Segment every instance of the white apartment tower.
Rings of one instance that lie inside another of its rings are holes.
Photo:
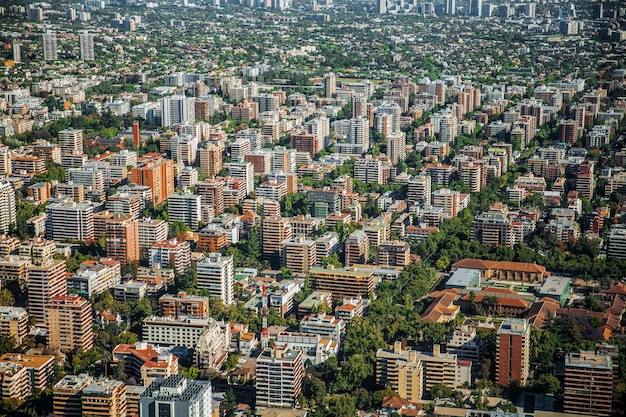
[[[30,265],[27,272],[28,278],[28,296],[29,304],[28,309],[30,316],[34,318],[38,327],[46,327],[46,309],[52,297],[63,296],[67,295],[66,265],[64,260],[50,260],[42,265]]]
[[[376,109],[377,117],[376,115],[377,131],[388,136],[400,133],[400,123],[401,109],[399,105],[392,101],[386,101]]]
[[[407,196],[407,202],[410,204],[422,204],[425,206],[431,206],[431,177],[426,175],[421,175],[414,177],[408,181]]]
[[[195,121],[195,106],[193,97],[187,97],[180,95],[176,95],[161,99],[161,126],[168,127],[178,124],[193,124]]]
[[[43,34],[43,50],[44,60],[49,61],[58,59],[57,40],[57,33],[49,30]]]
[[[293,350],[283,347],[265,348],[258,358],[256,364],[256,400],[257,406],[270,407],[295,407],[297,404],[297,398],[301,390],[303,367],[302,352],[298,350]]]
[[[254,165],[250,162],[243,162],[241,163],[230,163],[228,168],[229,174],[232,177],[242,179],[245,181],[246,191],[246,195],[249,195],[254,189]]]
[[[77,239],[76,240],[86,241],[94,238],[93,204],[87,202],[77,203],[73,202],[67,202],[53,203],[47,206],[45,210],[47,216],[46,221],[46,237],[50,240]]]
[[[186,193],[173,193],[168,199],[168,216],[171,221],[181,221],[188,225],[193,230],[197,230],[199,222],[201,221],[201,195]]]
[[[10,225],[16,223],[16,202],[15,191],[12,185],[7,181],[0,182],[0,232],[5,234],[9,232]]]
[[[15,40],[12,43],[12,49],[13,59],[14,63],[20,63],[21,61],[21,45],[19,41]]]
[[[61,148],[61,155],[78,154],[83,154],[83,131],[78,129],[69,128],[58,132],[59,144]]]
[[[210,253],[208,256],[197,263],[198,289],[207,289],[211,296],[220,298],[226,307],[234,303],[234,270],[233,257],[223,256],[218,253]]]
[[[356,117],[349,120],[349,127],[348,138],[351,144],[360,145],[362,153],[366,152],[369,148],[369,120],[365,117]]]
[[[95,59],[94,48],[94,34],[87,32],[89,31],[85,31],[79,35],[80,47],[80,51],[81,59],[85,61],[91,61]]]

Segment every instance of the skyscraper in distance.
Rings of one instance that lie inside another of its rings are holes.
[[[454,15],[455,13],[456,5],[455,0],[446,0],[446,13],[449,15]]]
[[[387,12],[387,0],[377,0],[377,13],[380,14],[386,14]]]
[[[87,32],[89,31],[85,31],[79,35],[80,45],[80,51],[81,59],[85,61],[90,61],[95,59],[94,48],[94,34]]]
[[[12,49],[13,59],[14,63],[20,63],[21,61],[21,45],[19,41],[15,40],[12,43]]]
[[[50,60],[54,60],[58,59],[57,40],[57,36],[56,32],[49,30],[43,34],[43,50],[44,60],[48,61]]]
[[[331,98],[336,92],[336,77],[334,73],[329,73],[324,76],[324,87],[325,97],[327,98]]]

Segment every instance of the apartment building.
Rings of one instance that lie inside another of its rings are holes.
[[[152,245],[150,249],[150,258],[149,258],[151,267],[154,268],[156,264],[159,264],[161,268],[170,268],[174,269],[179,273],[184,273],[191,265],[191,248],[188,241],[180,241],[176,239],[169,239],[169,240],[158,242]]]
[[[30,265],[28,268],[28,295],[29,303],[28,310],[30,315],[38,326],[45,328],[47,326],[46,311],[51,299],[58,296],[65,296],[67,293],[66,264],[64,260],[52,260],[47,263],[40,265]]]
[[[51,298],[46,306],[48,334],[48,345],[59,348],[62,352],[68,352],[74,350],[88,350],[92,348],[94,344],[93,319],[93,313],[91,303],[87,300],[79,296],[57,296]]]
[[[332,293],[334,298],[339,300],[348,297],[358,297],[369,298],[374,289],[373,284],[373,271],[358,271],[355,267],[343,268],[335,268],[330,265],[325,268],[316,267],[310,268],[309,275],[316,290]]]
[[[80,203],[76,203],[72,201],[66,201],[68,202],[52,203],[47,206],[45,210],[47,216],[46,221],[46,238],[49,240],[54,240],[58,241],[68,239],[87,241],[94,239],[94,208],[93,204],[88,202]]]
[[[27,370],[30,388],[30,392],[33,393],[45,389],[52,381],[54,373],[54,363],[55,357],[51,355],[41,355],[14,353],[6,353],[0,357],[0,363],[11,363],[20,365]]]
[[[420,175],[412,178],[408,181],[407,190],[407,204],[411,205],[416,204],[421,204],[427,206],[431,205],[431,177],[429,176]]]
[[[7,400],[11,399],[23,401],[32,394],[32,393],[28,369],[19,363],[0,361],[0,376],[1,380],[0,387],[0,398]]]
[[[278,216],[268,216],[263,219],[261,225],[261,242],[263,258],[275,265],[279,265],[281,260],[281,246],[283,241],[287,239],[291,239],[293,235],[289,220]]]
[[[24,284],[27,280],[27,267],[32,264],[31,257],[23,256],[8,255],[0,259],[0,279],[5,280],[14,280]]]
[[[225,207],[224,196],[224,182],[218,179],[214,180],[207,179],[195,185],[195,193],[201,196],[201,213],[204,218],[211,218],[219,215],[223,212]]]
[[[29,316],[25,308],[10,306],[0,306],[0,335],[7,337],[13,337],[17,345],[21,346],[25,339],[28,333],[28,326]]]
[[[80,264],[79,268],[75,273],[68,277],[68,287],[73,289],[76,294],[89,298],[94,294],[102,293],[108,289],[112,288],[121,282],[121,262],[110,258],[101,258],[97,261],[93,260],[87,260]]]
[[[155,205],[162,204],[170,195],[174,193],[174,164],[172,160],[164,159],[162,155],[158,153],[149,153],[137,159],[137,166],[132,168],[131,173],[131,182],[134,184],[148,186],[152,191],[152,200]]]
[[[262,407],[285,407],[292,408],[298,406],[298,395],[301,393],[303,372],[302,352],[281,347],[267,348],[263,350],[257,359],[256,366],[256,405]]]
[[[410,350],[402,350],[401,342],[396,342],[392,350],[378,350],[376,356],[376,384],[383,386],[389,386],[403,398],[413,402],[421,402],[423,391],[423,369],[420,358],[418,356],[418,352]]]
[[[190,349],[195,349],[201,337],[205,331],[215,328],[221,329],[219,323],[211,318],[204,318],[187,316],[171,317],[165,317],[151,316],[144,319],[142,329],[142,341],[155,345],[176,346],[181,346]],[[217,333],[224,335],[223,331]]]
[[[159,310],[161,316],[168,316],[177,318],[181,316],[208,317],[209,313],[209,301],[208,297],[202,296],[196,296],[190,295],[183,291],[179,291],[176,295],[166,294],[160,297],[158,301]]]
[[[333,316],[322,313],[317,314],[312,314],[303,318],[300,323],[299,328],[301,333],[310,334],[315,334],[335,340],[339,346],[341,345],[345,331],[346,325],[344,321]]]
[[[517,381],[522,386],[526,384],[529,375],[530,365],[530,332],[531,328],[529,322],[525,319],[507,318],[500,326],[497,332],[496,378],[497,382],[501,385],[506,386],[512,381]]]
[[[489,244],[499,246],[507,246],[512,247],[516,242],[514,229],[511,221],[505,213],[498,211],[490,211],[492,210],[478,214],[471,225],[471,239],[479,241],[484,244]]]
[[[235,303],[234,286],[234,270],[233,257],[224,256],[219,253],[211,253],[197,263],[197,273],[198,281],[197,285],[199,289],[206,289],[212,297],[216,297],[222,300],[223,304],[227,306]]]
[[[93,377],[85,373],[77,375],[65,375],[53,388],[53,414],[66,417],[82,417],[82,409],[81,398],[82,390],[94,381]]]
[[[397,241],[384,241],[376,247],[376,265],[383,266],[395,266],[406,267],[410,262],[410,246],[407,242]]]
[[[345,266],[350,267],[356,264],[366,264],[369,256],[369,239],[366,233],[362,230],[357,230],[349,235],[345,244]]]
[[[201,196],[188,192],[171,194],[168,198],[168,214],[170,221],[179,221],[184,223],[193,230],[197,230],[199,222],[202,220],[201,211]]]
[[[210,381],[201,381],[189,380],[180,375],[173,375],[167,378],[156,378],[139,397],[139,416],[156,416],[201,417],[213,415],[212,398],[212,387]]]
[[[157,378],[167,378],[172,375],[177,375],[179,370],[179,362],[177,357],[165,349],[156,347],[144,342],[138,342],[135,344],[119,344],[112,351],[113,361],[117,362],[119,366],[124,366],[124,370],[126,375],[133,378],[144,386],[148,386]]]
[[[138,221],[130,214],[117,214],[105,221],[106,225],[106,248],[107,256],[119,261],[124,264],[133,261],[140,260],[139,250]]]
[[[147,218],[143,218],[138,221],[137,227],[138,231],[138,244],[140,250],[149,248],[156,243],[167,240],[168,232],[168,223],[164,220]]]
[[[83,130],[70,128],[58,132],[58,137],[62,158],[63,155],[78,154],[83,154]]]
[[[106,378],[98,378],[82,389],[81,394],[81,411],[83,416],[104,417],[122,417],[127,415],[127,409],[126,388],[124,382],[119,381]]]
[[[286,239],[281,243],[281,253],[282,255],[281,266],[285,267],[296,273],[304,274],[308,273],[309,269],[316,264],[317,259],[316,250],[316,242],[298,235],[296,238]]]
[[[578,353],[567,353],[565,360],[565,370],[563,407],[565,413],[582,414],[592,416],[610,416],[612,412],[612,406],[614,382],[614,365],[612,359],[609,355],[586,351],[582,351]]]

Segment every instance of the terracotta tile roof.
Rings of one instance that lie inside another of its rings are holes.
[[[459,310],[458,306],[453,306],[453,302],[456,300],[457,294],[450,292],[446,292],[437,299],[433,301],[422,315],[423,321],[434,323],[438,322],[446,315],[451,315],[455,314]]]
[[[533,304],[526,314],[526,317],[529,321],[532,326],[537,329],[542,329],[546,324],[548,319],[556,315],[556,312],[559,306],[559,303],[552,299],[545,297],[544,298]]]
[[[626,284],[620,282],[615,285],[610,289],[606,292],[607,294],[626,295]]]
[[[439,291],[435,291],[429,294],[428,295],[429,298],[438,298],[447,293],[459,294],[458,293],[458,289],[454,288],[452,289],[447,289]]]
[[[466,258],[455,263],[452,267],[455,268],[462,268],[486,270],[491,269],[521,272],[546,274],[546,268],[540,265],[528,263],[503,261],[495,261]]]
[[[528,308],[531,304],[529,301],[520,299],[508,298],[498,298],[498,305],[499,305],[507,307]]]
[[[604,325],[600,327],[597,329],[601,332],[604,339],[607,340],[611,338],[613,333],[611,329],[606,325]]]
[[[167,362],[158,360],[159,353],[151,346],[149,346],[145,349],[138,350],[134,344],[120,344],[113,349],[113,354],[120,353],[131,355],[139,359],[144,362],[144,366],[148,368],[166,368],[171,365]],[[175,360],[178,359],[174,356]]]
[[[487,291],[492,293],[511,294],[517,294],[517,291],[507,288],[488,287],[483,290],[483,291]]]
[[[381,404],[381,408],[390,408],[398,410],[407,411],[415,411],[417,412],[422,409],[422,404],[418,403],[412,402],[406,399],[398,397],[384,397]],[[419,415],[417,414],[408,414],[411,415]],[[405,415],[404,413],[401,414]]]

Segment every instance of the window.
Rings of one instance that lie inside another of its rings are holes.
[[[158,406],[158,410],[157,417],[170,417],[172,416],[171,405],[172,404],[166,403],[159,403]]]

